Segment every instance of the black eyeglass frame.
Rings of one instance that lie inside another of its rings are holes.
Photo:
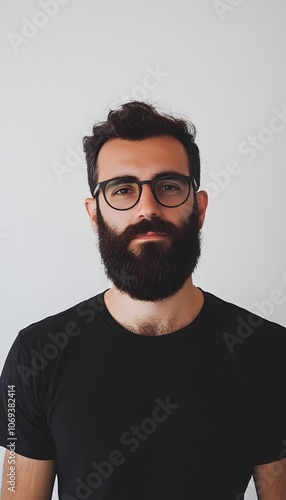
[[[106,197],[105,189],[107,184],[111,181],[116,180],[121,178],[119,177],[114,177],[98,183],[93,193],[94,199],[99,194],[98,192],[101,187],[106,203],[112,208],[116,210],[123,211],[129,210],[133,208],[139,201],[141,197],[142,191],[142,185],[146,184],[150,185],[154,197],[157,202],[161,205],[168,208],[175,208],[184,204],[188,199],[190,195],[191,190],[190,185],[192,183],[195,192],[197,192],[198,188],[196,180],[192,177],[179,174],[171,174],[169,175],[164,175],[155,179],[151,180],[146,180],[140,181],[128,178],[128,176],[122,178],[122,182],[131,182],[138,185],[139,191],[138,199],[131,207],[125,208],[116,208],[111,205],[108,201]],[[184,201],[177,205],[173,206],[166,205],[161,202],[157,197],[155,191],[155,186],[158,181],[161,181],[165,179],[183,179],[188,181],[188,193]]]

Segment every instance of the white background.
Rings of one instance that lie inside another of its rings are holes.
[[[80,147],[82,136],[91,132],[92,124],[105,118],[110,108],[130,99],[147,99],[161,109],[189,117],[197,127],[202,160],[202,186],[211,194],[203,234],[202,258],[194,277],[194,283],[230,302],[234,302],[271,320],[286,326],[285,192],[286,180],[285,148],[286,128],[286,69],[285,60],[286,32],[285,28],[286,4],[281,0],[226,0],[222,2],[181,0],[109,1],[49,0],[55,5],[48,15],[43,7],[49,1],[20,0],[2,1],[1,21],[1,193],[0,234],[1,275],[1,366],[18,331],[31,323],[58,312],[107,288],[109,284],[105,277],[83,202],[89,194],[86,176],[86,166]],[[237,175],[225,175],[230,161],[236,162]],[[256,496],[251,482],[245,499],[254,500]],[[274,298],[276,288],[280,290],[280,299],[275,304]],[[284,116],[284,121],[274,118],[278,111]],[[257,137],[256,147],[250,145],[251,137]],[[157,71],[157,79],[145,77]]]

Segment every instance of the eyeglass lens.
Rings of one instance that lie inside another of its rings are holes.
[[[125,181],[121,179],[115,179],[108,183],[105,188],[105,195],[108,202],[111,206],[117,209],[127,209],[136,204],[140,195],[140,188],[136,182],[129,181]],[[155,183],[154,187],[155,195],[158,201],[164,205],[169,207],[173,207],[182,204],[187,199],[189,192],[189,183],[186,179],[180,178],[167,178],[161,179],[159,178]]]

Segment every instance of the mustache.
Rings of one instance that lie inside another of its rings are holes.
[[[134,225],[129,225],[120,235],[120,239],[124,239],[125,243],[128,243],[136,237],[140,235],[144,235],[148,232],[161,233],[175,237],[181,235],[182,229],[183,228],[179,228],[174,224],[168,221],[165,221],[159,218],[155,218],[151,219],[144,219],[138,223]],[[195,214],[191,214],[190,219],[194,222]]]
[[[173,234],[177,232],[177,229],[175,225],[171,223],[158,218],[150,220],[145,219],[134,225],[127,226],[127,228],[121,233],[120,237],[126,241],[130,241],[134,238],[140,235],[143,235],[148,232],[162,233],[169,234]]]

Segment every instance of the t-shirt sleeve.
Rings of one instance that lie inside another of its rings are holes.
[[[286,329],[275,325],[276,328],[270,329],[269,335],[262,335],[258,342],[256,355],[255,372],[255,388],[256,409],[254,423],[254,465],[260,465],[280,460],[286,457]]]
[[[9,352],[4,365],[0,380],[0,445],[6,448],[8,444],[14,442],[10,438],[15,437],[15,452],[29,458],[46,460],[55,458],[55,446],[47,421],[45,406],[45,396],[44,371],[40,371],[34,370],[31,364],[31,349],[27,344],[26,348],[20,331]],[[14,432],[13,427],[13,417],[11,413],[8,416],[8,399],[10,399],[9,403],[9,408],[13,408],[13,400],[15,400],[15,434],[13,437],[10,431]],[[9,386],[14,386],[15,395],[10,391],[11,399],[8,394]]]

